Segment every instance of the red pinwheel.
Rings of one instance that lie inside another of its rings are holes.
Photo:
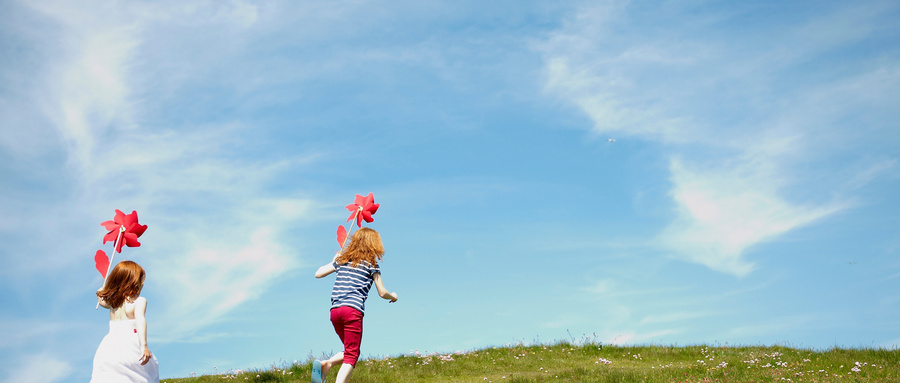
[[[356,195],[354,203],[347,205],[346,209],[352,212],[347,221],[348,223],[355,219],[358,227],[361,227],[362,221],[365,220],[368,224],[374,221],[372,215],[376,213],[380,205],[375,203],[373,193],[370,193],[366,196]],[[337,240],[342,249],[343,248],[348,237],[348,229],[341,225],[337,228]],[[352,231],[352,223],[347,227]]]
[[[101,225],[109,231],[104,237],[103,242],[114,241],[114,251],[111,258],[102,250],[97,251],[94,258],[96,268],[104,278],[103,286],[105,286],[107,277],[116,252],[121,253],[123,245],[130,247],[138,247],[142,244],[136,240],[145,232],[148,227],[147,225],[141,225],[138,221],[138,216],[135,210],[127,215],[117,209],[113,220],[102,222]],[[99,302],[95,308],[99,308]]]
[[[144,232],[148,226],[139,224],[136,210],[127,215],[117,209],[114,219],[100,224],[110,231],[104,236],[103,243],[110,241],[114,241],[115,251],[121,253],[123,245],[130,247],[138,247],[141,245],[137,240]],[[120,231],[122,239],[119,240]]]
[[[361,227],[362,220],[365,220],[368,224],[374,221],[372,215],[376,213],[380,205],[375,203],[373,193],[369,193],[368,196],[363,197],[363,196],[357,194],[354,203],[346,206],[347,209],[352,212],[351,216],[347,219],[347,223],[356,218],[357,227]]]

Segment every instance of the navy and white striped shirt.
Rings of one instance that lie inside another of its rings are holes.
[[[352,263],[338,264],[334,261],[333,266],[336,271],[336,278],[331,296],[332,305],[331,309],[343,306],[347,306],[352,307],[364,314],[365,302],[372,284],[375,273],[380,273],[380,266],[372,266],[368,262],[362,261],[356,267],[352,267]]]

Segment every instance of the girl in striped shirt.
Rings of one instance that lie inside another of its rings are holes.
[[[359,355],[362,332],[362,321],[368,292],[374,282],[380,297],[395,303],[398,299],[397,294],[390,292],[384,287],[377,261],[383,258],[384,250],[380,235],[373,229],[363,227],[353,234],[350,243],[343,252],[337,254],[331,263],[322,266],[316,271],[315,278],[321,278],[336,272],[336,278],[331,296],[331,321],[344,346],[344,351],[336,354],[328,360],[313,362],[312,383],[323,383],[328,372],[333,366],[343,363],[338,371],[336,383],[348,382]]]

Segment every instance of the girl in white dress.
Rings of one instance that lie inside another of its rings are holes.
[[[97,297],[100,305],[109,309],[110,327],[109,333],[104,337],[94,357],[91,383],[117,383],[121,382],[140,383],[159,383],[158,361],[148,348],[147,339],[147,323],[145,315],[148,301],[140,295],[145,279],[145,273],[142,267],[134,262],[125,260],[116,265],[111,272],[104,287],[97,291]]]

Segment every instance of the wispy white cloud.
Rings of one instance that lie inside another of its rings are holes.
[[[147,110],[161,101],[148,102],[146,94],[165,95],[139,69],[153,67],[161,57],[148,53],[157,24],[172,22],[186,13],[208,22],[207,27],[248,28],[260,17],[256,5],[237,1],[224,4],[212,3],[168,8],[149,5],[96,3],[92,6],[64,2],[34,4],[34,8],[53,22],[63,36],[61,45],[50,48],[60,52],[43,73],[46,97],[41,100],[40,111],[52,122],[62,140],[69,168],[77,173],[73,196],[75,203],[89,207],[78,213],[111,215],[114,208],[139,210],[143,222],[151,225],[142,248],[123,255],[145,265],[150,275],[149,286],[156,286],[164,301],[151,303],[152,310],[162,310],[165,323],[153,336],[165,340],[194,339],[197,331],[249,300],[259,296],[276,278],[303,264],[295,251],[286,251],[285,240],[292,224],[317,218],[314,199],[265,193],[266,186],[290,170],[305,166],[318,154],[293,154],[270,161],[260,159],[246,160],[244,145],[252,141],[256,127],[228,121],[209,125],[154,126],[146,120]]]
[[[52,19],[61,30],[59,44],[52,48],[57,54],[58,60],[48,63],[49,70],[45,75],[46,97],[41,100],[41,109],[53,123],[66,145],[75,168],[91,167],[93,156],[100,149],[97,143],[102,141],[110,130],[130,128],[133,124],[133,99],[127,79],[133,63],[133,56],[140,43],[139,30],[132,19],[115,6],[95,8],[68,2],[31,3],[34,8]]]
[[[225,314],[249,299],[256,298],[280,275],[298,266],[298,262],[279,243],[275,236],[276,228],[264,226],[249,233],[248,244],[238,247],[234,241],[225,245],[211,243],[207,241],[188,242],[189,250],[177,253],[175,257],[167,258],[167,272],[158,276],[154,285],[165,290],[164,296],[170,301],[165,304],[161,323],[157,324],[163,331],[159,338],[164,342],[181,341],[192,341],[203,338],[207,334],[197,334],[198,330],[207,328]],[[192,232],[192,237],[200,233]]]
[[[33,341],[39,337],[44,336],[53,335],[64,331],[66,327],[66,323],[54,322],[37,322],[33,320],[19,319],[5,319],[0,321],[0,335],[5,341],[0,345],[0,349],[5,348],[10,348],[19,349]]]
[[[52,383],[61,381],[68,377],[73,371],[73,367],[61,358],[48,353],[35,354],[20,356],[16,362],[12,364],[13,368],[7,372],[6,382],[39,383]]]
[[[664,144],[661,155],[668,156],[674,218],[655,241],[672,256],[742,277],[753,270],[753,265],[744,258],[751,247],[827,217],[852,205],[838,189],[826,194],[820,189],[805,186],[798,180],[813,178],[800,170],[808,161],[821,161],[835,152],[821,147],[840,148],[840,141],[821,139],[850,133],[857,128],[839,122],[854,112],[854,108],[840,106],[849,91],[866,99],[866,89],[894,89],[898,83],[881,68],[859,67],[860,71],[835,81],[815,82],[787,87],[779,84],[801,69],[811,58],[857,43],[874,33],[870,22],[879,12],[857,7],[833,11],[799,24],[782,27],[778,43],[769,39],[776,29],[732,33],[718,28],[720,38],[701,33],[705,27],[726,23],[733,15],[708,11],[692,13],[675,5],[656,9],[650,13],[622,1],[584,7],[538,47],[545,59],[545,90],[573,103],[594,122],[593,131],[604,135],[634,137]],[[853,188],[872,180],[872,174],[891,168],[894,158],[877,160],[875,165],[848,164],[841,167],[848,173],[864,168],[847,186]],[[664,34],[654,34],[654,28],[617,28],[640,14],[640,19],[678,15],[679,25],[671,25]],[[871,104],[881,112],[890,110],[879,102]],[[880,85],[872,82],[870,78],[882,78]],[[835,179],[828,173],[815,176]],[[823,102],[836,107],[823,109]],[[828,31],[834,26],[844,32]]]
[[[613,280],[607,279],[599,280],[594,283],[595,284],[584,289],[588,292],[596,294],[605,294],[613,290],[616,282]]]
[[[883,159],[885,160],[880,160],[859,171],[854,173],[846,182],[846,188],[851,190],[863,187],[874,181],[876,178],[887,175],[892,175],[897,176],[897,170],[898,159]]]
[[[754,245],[779,236],[791,230],[814,222],[843,208],[840,204],[806,207],[790,203],[778,195],[779,176],[766,173],[765,167],[757,167],[754,160],[739,164],[727,164],[724,169],[706,168],[702,170],[690,169],[676,159],[671,163],[672,182],[674,186],[671,195],[676,204],[678,217],[661,233],[659,240],[661,245],[676,252],[677,256],[709,267],[715,270],[742,276],[752,271],[753,266],[742,258],[746,250]]]

